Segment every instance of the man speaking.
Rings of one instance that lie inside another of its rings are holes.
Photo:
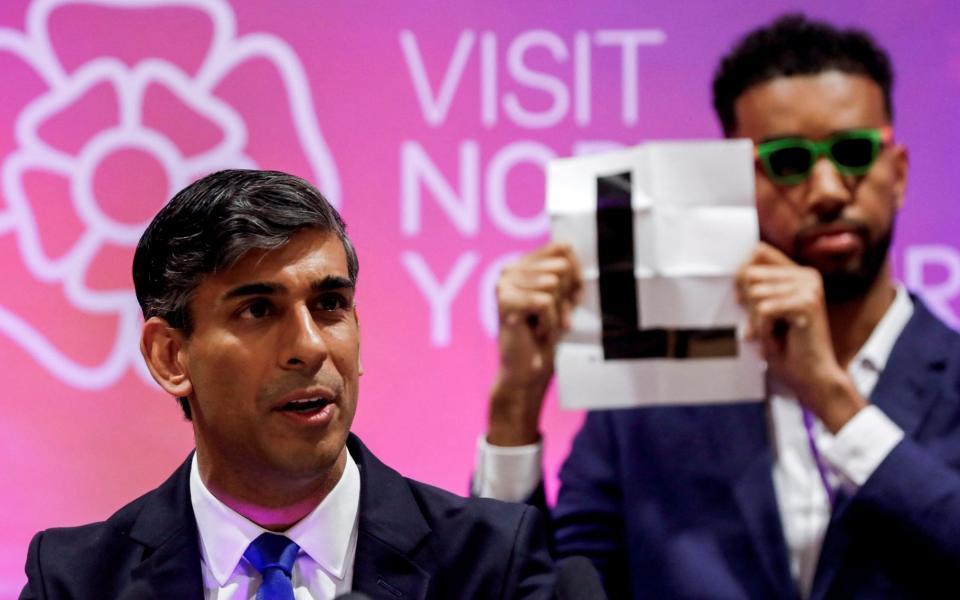
[[[762,241],[737,276],[737,292],[748,317],[749,334],[760,343],[768,365],[767,399],[764,403],[629,409],[589,413],[561,473],[562,486],[552,520],[559,554],[584,554],[598,567],[611,597],[694,598],[849,598],[956,596],[960,543],[960,339],[892,278],[888,254],[895,218],[903,202],[908,166],[906,147],[896,141],[891,97],[892,73],[887,56],[866,34],[791,15],[748,34],[721,62],[714,81],[714,104],[726,136],[752,139],[756,154],[756,200]],[[540,500],[538,412],[553,369],[553,350],[581,286],[576,260],[565,246],[547,245],[505,270],[498,285],[501,366],[491,394],[488,432],[481,444],[474,492],[506,499]]]
[[[104,600],[138,592],[164,599],[320,600],[355,591],[377,598],[553,598],[554,576],[536,509],[492,501],[467,500],[404,478],[377,460],[350,431],[357,404],[360,363],[359,321],[354,301],[359,262],[339,216],[315,188],[295,176],[266,171],[221,171],[195,182],[176,195],[151,222],[137,247],[133,268],[136,293],[145,317],[140,349],[155,380],[177,399],[194,429],[196,450],[164,484],[123,508],[103,523],[37,533],[30,546],[26,569],[29,580],[20,598]]]

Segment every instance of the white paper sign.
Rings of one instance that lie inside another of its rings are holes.
[[[573,311],[572,328],[559,345],[556,360],[561,405],[567,408],[599,409],[644,405],[754,401],[764,396],[764,364],[754,343],[744,342],[737,328],[744,318],[735,296],[732,275],[758,243],[752,144],[748,139],[698,142],[653,142],[619,151],[551,161],[547,168],[547,207],[551,216],[553,239],[571,244],[582,263],[585,289],[582,303]]]

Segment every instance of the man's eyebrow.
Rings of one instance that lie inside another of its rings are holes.
[[[288,289],[281,284],[266,282],[254,282],[238,286],[227,291],[222,297],[223,301],[250,296],[274,296],[288,293]],[[355,285],[349,278],[340,276],[328,276],[310,283],[310,289],[315,293],[340,289],[354,289]]]
[[[845,128],[834,129],[829,132],[828,135],[818,138],[810,138],[799,133],[779,134],[768,136],[760,140],[759,144],[771,141],[775,141],[787,139],[803,139],[813,141],[819,141],[828,140],[833,137],[852,131],[856,131],[864,129],[876,129],[871,127],[843,127]]]
[[[248,296],[265,295],[276,295],[286,293],[287,291],[286,287],[279,284],[263,282],[255,282],[241,285],[230,290],[222,296],[222,300],[226,300]]]
[[[311,288],[315,293],[340,289],[346,289],[353,290],[355,286],[354,282],[345,277],[332,275],[319,280],[313,281],[311,284]]]
[[[766,136],[761,139],[759,143],[763,143],[788,139],[810,139],[800,134],[795,134],[789,133],[787,134],[777,134]]]

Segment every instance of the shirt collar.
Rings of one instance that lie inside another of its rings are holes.
[[[315,509],[283,534],[296,542],[305,553],[333,576],[342,579],[346,570],[350,543],[357,526],[359,508],[360,482],[359,470],[350,453],[346,451],[346,465],[341,478],[331,491]],[[266,530],[228,507],[211,493],[200,476],[195,452],[191,464],[190,483],[191,502],[198,526],[202,558],[221,587],[225,585],[237,566],[250,543]]]
[[[913,304],[905,287],[898,284],[896,288],[896,294],[893,302],[856,355],[851,364],[860,365],[876,372],[881,372],[884,368],[894,345],[913,313]]]

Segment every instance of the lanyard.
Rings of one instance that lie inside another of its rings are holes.
[[[831,508],[835,502],[836,491],[829,482],[828,475],[828,468],[823,460],[815,442],[813,430],[814,424],[814,418],[811,412],[805,408],[802,408],[804,424],[812,456],[816,465],[823,486],[826,492]]]

